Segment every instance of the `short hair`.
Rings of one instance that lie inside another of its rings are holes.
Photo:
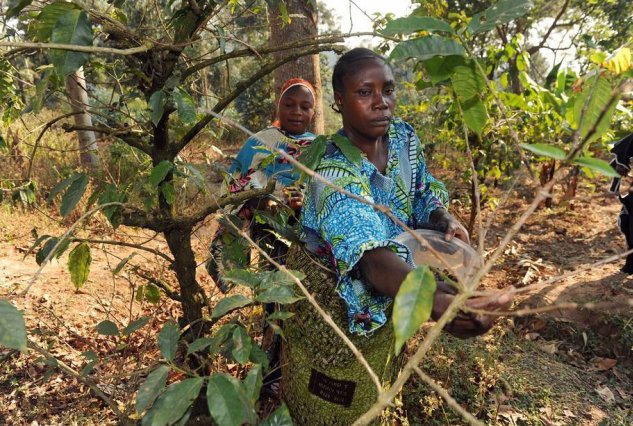
[[[357,62],[367,60],[375,60],[385,64],[391,68],[391,66],[384,57],[367,48],[355,48],[348,51],[340,57],[335,66],[332,77],[332,86],[334,91],[340,92],[344,87],[343,81],[344,77],[354,74],[358,69]]]

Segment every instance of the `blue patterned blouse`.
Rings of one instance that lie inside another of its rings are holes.
[[[386,323],[385,309],[391,304],[393,298],[376,293],[371,286],[360,279],[356,266],[365,251],[387,246],[410,264],[412,259],[407,248],[393,241],[394,237],[403,232],[402,228],[385,215],[376,211],[370,206],[342,194],[314,179],[308,186],[302,214],[304,239],[309,250],[329,259],[335,264],[338,275],[337,293],[346,301],[348,309],[349,331],[356,334],[367,335]],[[430,213],[434,210],[448,205],[448,195],[444,184],[434,178],[427,169],[421,144],[412,127],[400,119],[393,119],[388,132],[388,158],[385,175],[381,174],[371,162],[364,156],[360,167],[347,159],[334,143],[330,142],[316,171],[329,181],[374,203],[390,207],[394,215],[410,227],[415,228],[417,224],[428,222]]]

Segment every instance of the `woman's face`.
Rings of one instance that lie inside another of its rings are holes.
[[[301,134],[307,131],[314,115],[314,100],[311,92],[304,86],[298,85],[291,88],[285,92],[280,100],[278,110],[278,118],[281,124],[282,129],[292,134]]]
[[[352,142],[356,143],[373,142],[385,135],[389,128],[396,102],[394,77],[390,67],[381,61],[372,59],[368,59],[358,63],[358,68],[356,72],[343,77],[343,90],[335,93],[335,99],[342,114],[344,130]]]

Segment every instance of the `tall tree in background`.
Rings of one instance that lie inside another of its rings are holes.
[[[270,46],[278,46],[296,41],[316,38],[318,34],[318,18],[316,0],[285,0],[285,6],[277,1],[269,1],[269,15],[271,35],[270,40]],[[275,93],[280,93],[281,86],[288,78],[300,77],[310,81],[314,86],[316,90],[314,125],[314,132],[319,134],[324,132],[323,104],[322,89],[320,74],[320,60],[318,54],[301,57],[293,61],[288,62],[274,71]],[[274,54],[275,60],[280,60],[289,51],[281,51]]]
[[[94,172],[98,170],[100,165],[99,156],[97,148],[95,132],[91,129],[93,125],[91,116],[89,112],[89,102],[86,83],[83,68],[79,69],[65,77],[65,84],[68,97],[74,117],[75,126],[77,127],[77,135],[79,140],[80,160],[81,166],[89,171]]]

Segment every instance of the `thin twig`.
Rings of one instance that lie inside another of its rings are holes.
[[[571,302],[567,302],[539,307],[533,308],[527,308],[511,311],[486,311],[465,306],[461,309],[468,312],[490,316],[516,316],[518,317],[559,310],[583,309],[594,310],[603,310],[611,308],[624,308],[633,307],[633,298],[627,298],[622,300],[606,302],[589,302],[583,303]]]
[[[163,252],[141,245],[137,244],[119,241],[111,240],[101,240],[82,238],[77,238],[73,237],[70,241],[77,242],[84,242],[96,244],[103,244],[121,246],[129,247],[138,249],[146,251],[162,258],[171,264],[175,261]]]
[[[28,347],[50,359],[54,359],[58,367],[67,374],[73,377],[90,388],[95,394],[97,396],[106,403],[118,418],[121,423],[125,425],[129,425],[133,424],[118,407],[116,402],[102,391],[99,388],[95,382],[88,378],[83,376],[67,364],[57,358],[52,354],[31,340],[28,340]]]
[[[25,180],[30,180],[32,169],[33,164],[36,152],[38,148],[39,143],[46,131],[54,124],[60,120],[75,115],[84,113],[82,111],[78,111],[76,112],[72,112],[62,115],[51,120],[46,123],[35,141],[33,146],[33,150],[29,159],[29,165],[27,170],[27,174]]]
[[[89,53],[101,53],[127,56],[149,51],[153,46],[141,46],[125,49],[120,49],[94,46],[76,45],[71,44],[49,43],[17,42],[0,41],[0,47],[12,47],[32,49],[54,49],[71,51]]]
[[[484,423],[475,418],[471,413],[463,408],[448,392],[448,391],[441,386],[432,378],[422,371],[416,364],[413,369],[427,385],[428,385],[444,399],[452,409],[463,417],[466,421],[472,425],[480,426],[484,426]]]

